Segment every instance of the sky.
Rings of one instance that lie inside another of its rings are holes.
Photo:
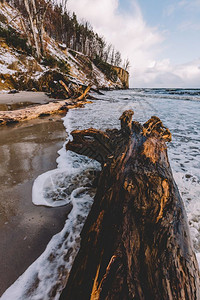
[[[79,19],[88,20],[98,34],[103,35],[108,43],[112,43],[116,50],[120,51],[124,59],[128,58],[131,66],[129,71],[130,75],[130,87],[159,87],[200,88],[200,0],[98,0],[68,0],[68,10],[76,13]]]

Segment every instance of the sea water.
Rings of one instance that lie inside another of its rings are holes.
[[[3,300],[15,299],[32,300],[58,299],[61,291],[65,284],[74,259],[80,246],[80,233],[91,207],[96,190],[90,184],[95,177],[96,171],[100,170],[100,165],[95,161],[65,150],[65,145],[71,138],[70,131],[77,129],[84,129],[92,127],[103,130],[107,128],[120,128],[119,118],[123,111],[129,109],[134,110],[134,120],[144,123],[154,114],[161,119],[165,126],[169,128],[172,134],[172,142],[168,144],[168,153],[174,177],[183,199],[187,213],[194,249],[200,264],[200,150],[200,89],[131,89],[130,90],[105,92],[96,100],[82,108],[70,110],[63,120],[68,136],[67,140],[60,151],[56,169],[40,175],[34,182],[32,195],[34,204],[53,207],[71,204],[72,209],[61,232],[54,236],[47,246],[46,250],[2,296]]]

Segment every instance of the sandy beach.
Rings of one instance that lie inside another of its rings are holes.
[[[66,133],[62,123],[61,116],[55,116],[24,122],[16,125],[4,126],[0,128],[0,195],[0,255],[1,259],[0,274],[0,295],[17,279],[38,256],[43,252],[51,237],[62,229],[67,215],[71,208],[68,206],[53,209],[40,206],[34,206],[32,203],[32,185],[35,178],[43,172],[56,168],[57,151],[61,148],[66,137]]]
[[[21,108],[32,105],[37,104],[45,104],[50,102],[55,101],[55,99],[49,98],[45,93],[41,92],[31,92],[21,91],[18,93],[11,94],[5,93],[0,93],[0,111],[4,111],[16,109]]]

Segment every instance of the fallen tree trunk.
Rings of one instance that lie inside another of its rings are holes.
[[[71,97],[73,93],[72,92],[62,80],[60,80],[59,83],[63,86],[67,93],[69,97]]]
[[[90,85],[86,86],[80,86],[71,82],[68,82],[60,79],[59,81],[54,80],[51,84],[50,90],[50,94],[49,94],[52,98],[59,99],[65,99],[72,98],[76,100],[77,101],[81,101],[86,100],[89,95],[89,91],[90,91],[91,87]]]
[[[51,115],[57,113],[61,113],[70,109],[82,106],[90,102],[82,101],[78,101],[77,103],[77,99],[72,100],[68,99],[66,102],[66,100],[58,101],[51,102],[47,104],[34,106],[17,110],[9,111],[0,111],[0,125],[4,125],[13,123],[17,123],[23,121],[34,119],[38,117],[46,116]]]
[[[79,101],[80,101],[87,98],[89,92],[91,87],[89,84],[88,86],[85,90],[77,99]]]
[[[133,111],[125,111],[121,118],[121,130],[108,130],[104,132],[92,129],[72,132],[74,140],[68,143],[67,148],[77,153],[84,154],[101,162],[103,167],[100,177],[97,191],[92,208],[81,233],[81,246],[72,268],[67,284],[61,295],[60,299],[73,300],[96,299],[122,300],[126,299],[153,300],[189,300],[200,299],[199,271],[197,261],[191,243],[185,210],[168,161],[166,142],[171,140],[171,135],[168,129],[164,127],[159,118],[153,117],[147,122],[143,126],[136,122],[132,122]]]

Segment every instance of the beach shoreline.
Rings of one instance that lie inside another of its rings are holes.
[[[10,94],[0,93],[0,125],[7,125],[24,121],[35,119],[39,117],[48,116],[55,114],[59,114],[66,113],[70,109],[83,106],[84,104],[92,102],[84,99],[84,97],[79,98],[75,99],[58,99],[50,98],[42,92],[21,92],[14,94]]]
[[[1,191],[0,200],[0,254],[1,258],[0,277],[0,295],[30,266],[34,260],[42,254],[53,235],[60,231],[63,227],[71,206],[67,206],[56,208],[50,208],[39,206],[34,206],[32,202],[32,185],[37,176],[47,171],[57,167],[56,160],[58,156],[57,151],[61,149],[66,138],[66,133],[60,116],[55,115],[49,119],[46,117],[20,123],[16,125],[5,126],[1,127],[0,132],[1,137],[0,142],[0,149],[1,153],[0,162],[0,187]]]

